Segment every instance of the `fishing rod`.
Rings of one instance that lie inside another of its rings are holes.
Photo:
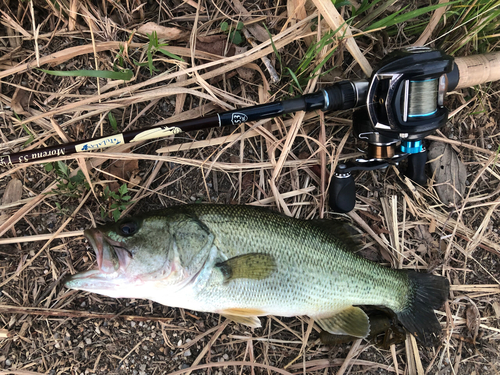
[[[44,160],[52,157],[102,149],[120,144],[131,143],[164,137],[178,133],[233,125],[270,118],[299,111],[332,111],[355,109],[353,117],[353,130],[358,139],[368,142],[366,157],[338,165],[332,179],[329,202],[332,209],[346,213],[354,208],[355,200],[354,171],[380,169],[408,158],[407,175],[418,184],[425,185],[426,179],[424,169],[427,155],[423,142],[424,138],[447,123],[448,111],[443,104],[446,92],[500,79],[500,52],[454,59],[440,51],[424,47],[410,47],[392,52],[384,58],[370,80],[342,81],[313,93],[290,99],[218,113],[214,115],[178,122],[170,126],[164,125],[112,135],[0,156],[0,167],[9,167],[17,164]]]
[[[44,148],[0,156],[0,166],[11,166],[15,164],[39,161],[53,157],[107,148],[121,144],[130,143],[159,138],[183,132],[193,131],[216,127],[220,127],[265,119],[299,111],[312,111],[316,110],[331,111],[350,109],[362,104],[367,92],[368,82],[362,81],[357,82],[343,81],[332,86],[310,94],[287,100],[274,102],[223,112],[208,116],[178,122],[171,126],[167,125],[155,126],[139,130],[135,130],[109,136],[72,142]]]

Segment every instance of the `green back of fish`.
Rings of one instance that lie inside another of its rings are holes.
[[[293,219],[262,208],[247,206],[197,204],[170,208],[159,213],[180,232],[184,226],[197,233],[186,243],[202,242],[208,233],[214,234],[214,243],[221,253],[219,261],[220,275],[216,269],[212,278],[199,295],[205,302],[215,304],[214,308],[224,309],[229,306],[240,308],[258,306],[270,313],[283,315],[320,314],[357,304],[383,305],[396,310],[403,309],[408,291],[407,275],[371,262],[355,254],[353,242],[349,240],[342,225],[331,221],[309,221]],[[222,261],[250,254],[233,267],[239,272],[229,280],[224,275],[228,267]],[[257,266],[244,266],[247,259],[256,261]],[[264,268],[265,278],[262,272],[252,271],[252,267]]]

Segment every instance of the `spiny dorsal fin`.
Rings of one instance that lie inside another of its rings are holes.
[[[329,317],[316,319],[317,324],[324,330],[333,334],[348,335],[360,338],[364,338],[370,333],[370,326],[369,319],[365,312],[358,307],[351,306]]]
[[[345,221],[340,220],[318,219],[308,221],[311,225],[319,229],[323,232],[334,237],[337,240],[339,240],[343,243],[348,246],[349,249],[356,251],[361,248],[361,244],[359,239],[360,235],[358,231],[352,225]]]
[[[215,264],[215,267],[219,268],[224,278],[224,282],[228,282],[233,279],[244,278],[259,280],[266,278],[273,272],[276,266],[274,258],[270,255],[263,253],[251,253],[234,257],[222,262]]]

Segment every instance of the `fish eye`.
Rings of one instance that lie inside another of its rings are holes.
[[[130,236],[136,233],[138,229],[138,226],[135,222],[131,221],[132,222],[128,222],[122,223],[119,227],[119,228],[121,235],[126,236]]]

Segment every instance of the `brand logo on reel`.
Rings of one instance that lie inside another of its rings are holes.
[[[242,113],[233,113],[231,117],[231,122],[233,125],[237,125],[247,121],[248,120],[248,116]]]

